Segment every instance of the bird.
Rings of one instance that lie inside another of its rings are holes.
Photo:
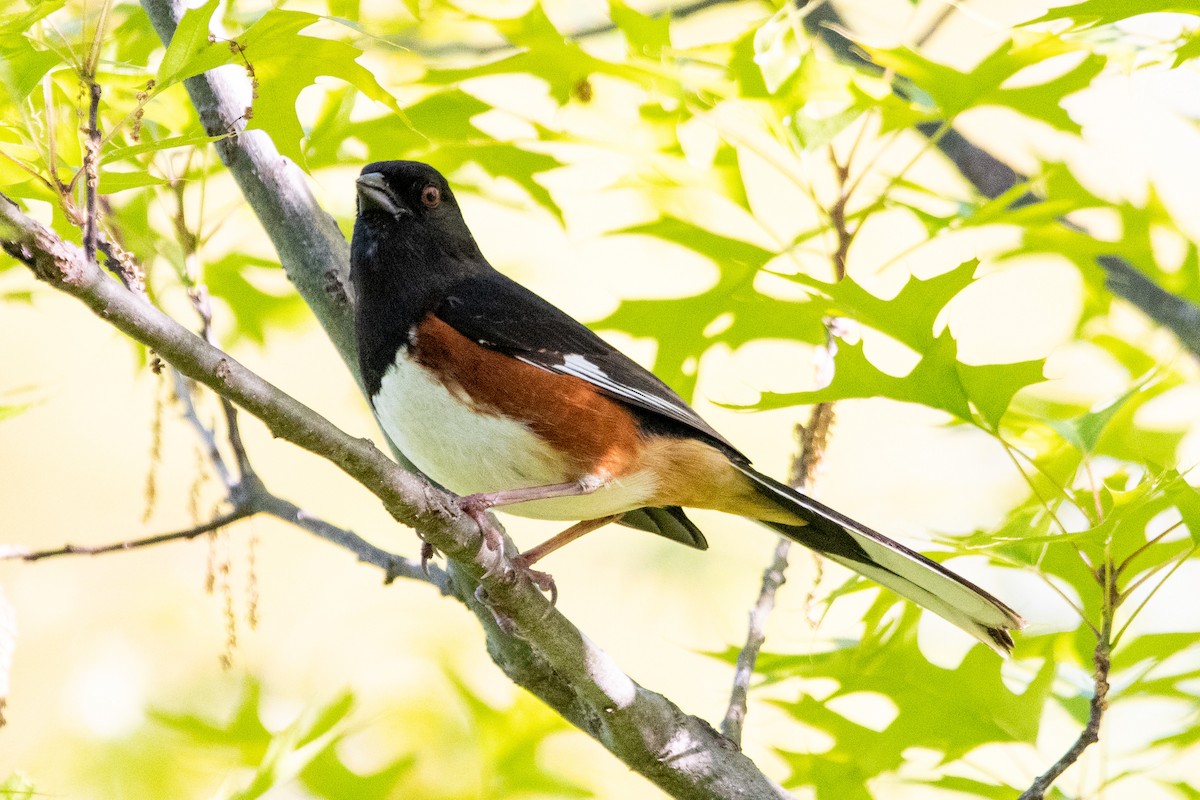
[[[1008,655],[1025,620],[1000,600],[941,565],[754,468],[747,457],[703,419],[664,382],[562,310],[493,268],[473,238],[449,183],[436,169],[422,162],[394,160],[367,164],[357,179],[357,212],[352,235],[350,279],[354,294],[354,327],[361,375],[376,420],[390,441],[426,476],[460,497],[463,510],[478,521],[491,550],[499,546],[499,535],[485,518],[487,510],[500,507],[517,516],[576,522],[560,534],[516,557],[515,564],[543,589],[553,589],[553,578],[532,568],[544,555],[612,521],[704,550],[707,539],[682,509],[713,509],[749,518],[939,615],[1000,654]]]

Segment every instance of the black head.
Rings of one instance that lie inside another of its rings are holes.
[[[430,312],[444,298],[449,288],[463,279],[492,270],[475,243],[447,181],[438,171],[423,163],[407,161],[387,161],[368,164],[357,179],[357,214],[351,246],[351,277],[355,292],[355,323],[364,375],[369,374],[367,360],[378,361],[374,369],[390,364],[397,347],[402,346],[412,326]]]
[[[369,164],[362,171],[357,181],[357,216],[354,239],[366,234],[404,246],[404,250],[432,253],[436,251],[452,259],[482,259],[448,182],[437,170],[423,163],[407,161],[387,161]]]

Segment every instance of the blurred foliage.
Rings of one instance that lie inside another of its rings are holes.
[[[35,786],[28,778],[19,774],[12,774],[0,786],[0,796],[9,800],[32,800],[37,794]]]
[[[248,677],[196,711],[152,710],[144,724],[120,740],[80,745],[72,769],[91,785],[108,785],[125,797],[206,797],[212,800],[239,800],[291,796],[301,789],[305,798],[373,800],[407,797],[460,800],[483,797],[542,798],[584,798],[594,796],[588,790],[546,768],[539,755],[547,736],[567,728],[566,723],[523,693],[507,706],[496,708],[454,678],[435,689],[450,702],[439,709],[448,718],[430,726],[425,719],[425,696],[401,707],[363,709],[348,692],[303,709],[284,725],[268,725],[264,709],[278,701],[256,680]],[[384,714],[392,731],[383,746],[368,736]],[[420,750],[397,750],[396,739],[420,742]],[[227,712],[214,713],[213,706],[229,705]],[[15,787],[23,786],[15,776],[9,782]],[[443,772],[452,763],[453,775]]]
[[[1086,719],[1093,652],[1101,635],[1113,649],[1113,706],[1152,698],[1199,710],[1200,649],[1192,631],[1141,632],[1137,616],[1198,549],[1200,497],[1179,454],[1188,425],[1154,411],[1196,383],[1196,365],[1162,337],[1119,321],[1097,255],[1120,255],[1169,292],[1200,304],[1199,252],[1152,185],[1143,200],[1102,198],[1061,162],[1037,165],[1029,182],[994,200],[930,184],[913,165],[938,158],[913,125],[947,126],[981,108],[1002,109],[1036,134],[1079,137],[1063,99],[1122,69],[1096,44],[1136,11],[1196,12],[1190,3],[1095,0],[1054,8],[965,66],[943,63],[920,46],[861,46],[881,70],[841,63],[804,32],[802,12],[780,2],[710,4],[744,11],[701,38],[676,36],[696,9],[678,7],[674,19],[610,0],[607,26],[580,36],[537,3],[509,16],[489,16],[481,3],[415,0],[390,9],[332,0],[319,12],[211,2],[187,12],[170,47],[162,48],[140,6],[16,0],[0,14],[0,182],[6,194],[46,210],[59,234],[79,242],[83,103],[93,41],[100,40],[94,78],[102,85],[100,175],[106,233],[140,259],[152,297],[167,306],[201,282],[227,307],[217,326],[226,342],[263,343],[270,331],[306,319],[263,242],[223,239],[222,222],[246,211],[215,157],[180,82],[206,69],[234,64],[256,83],[246,117],[317,180],[372,159],[430,160],[465,191],[577,226],[557,175],[601,155],[610,166],[593,190],[637,193],[655,213],[602,233],[614,237],[645,237],[692,252],[716,268],[712,284],[688,296],[624,301],[596,327],[655,340],[657,374],[690,397],[703,356],[765,340],[824,346],[830,317],[855,320],[864,338],[839,341],[832,381],[793,393],[763,393],[751,408],[774,408],[849,398],[883,398],[926,406],[1004,447],[1030,490],[995,528],[943,541],[947,553],[987,559],[998,576],[1019,569],[1079,615],[1069,630],[1034,629],[1019,637],[1016,661],[1004,665],[976,646],[955,667],[931,664],[919,644],[917,611],[882,595],[869,606],[859,642],[829,641],[803,656],[765,653],[758,666],[762,684],[796,688],[777,705],[820,742],[805,752],[779,747],[794,786],[813,785],[819,798],[869,797],[883,776],[980,797],[1010,797],[1024,776],[992,763],[996,746],[1030,747],[1049,715]],[[428,749],[395,752],[364,773],[343,762],[356,724],[349,694],[312,707],[280,729],[262,723],[259,686],[248,683],[240,706],[221,722],[199,714],[161,713],[131,741],[79,762],[170,786],[173,797],[197,796],[196,754],[225,777],[213,797],[251,799],[294,784],[312,797],[586,797],[589,790],[558,777],[536,758],[542,741],[564,725],[525,698],[499,711],[455,683],[466,730],[427,739]],[[1046,385],[1045,358],[1009,363],[964,363],[948,318],[965,297],[1024,256],[1037,254],[1072,265],[1086,298],[1067,347],[1090,354],[1122,375],[1120,388],[1085,396]],[[920,277],[906,271],[921,247],[978,231],[1016,232],[975,261],[929,261]],[[1200,735],[1195,726],[1147,733],[1142,768],[1105,774],[1106,784],[1158,780],[1147,765],[1186,754]],[[854,236],[878,219],[901,220],[925,233],[882,264],[859,257]],[[763,161],[790,187],[794,225],[767,223],[748,176]],[[419,765],[454,747],[469,748],[478,782],[467,788],[428,781]],[[886,340],[910,357],[907,372],[873,361],[867,338]],[[1166,43],[1180,69],[1200,51],[1195,28]],[[1119,235],[1094,236],[1062,218],[1100,214]],[[847,698],[877,707],[873,725],[847,711]],[[827,591],[829,602],[870,588],[854,581]],[[0,302],[21,302],[31,290],[0,288]],[[10,778],[0,793],[29,795],[23,779]],[[1165,776],[1161,785],[1188,797],[1196,790]],[[899,269],[905,278],[891,296],[882,288]],[[1043,202],[1014,202],[1032,189]],[[151,796],[132,784],[124,796]],[[21,405],[1,402],[0,418]]]

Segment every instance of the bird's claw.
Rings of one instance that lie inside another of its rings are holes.
[[[544,593],[548,594],[550,607],[552,609],[556,606],[558,595],[556,583],[553,577],[550,573],[533,569],[527,561],[524,555],[518,555],[511,559],[511,563],[515,572],[526,577],[530,582]]]
[[[488,513],[491,505],[483,495],[475,494],[462,497],[460,501],[460,509],[475,522],[480,529],[487,549],[494,552],[502,550],[503,539],[502,535],[489,518]]]
[[[420,552],[420,569],[426,578],[431,578],[429,564],[431,559],[435,556],[436,552],[435,548],[430,542],[422,540]]]

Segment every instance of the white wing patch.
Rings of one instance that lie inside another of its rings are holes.
[[[677,404],[658,396],[621,383],[613,379],[598,366],[580,354],[565,354],[561,365],[554,370],[577,377],[620,396],[660,410],[674,417],[683,417],[690,420],[694,416],[687,407]],[[535,366],[545,369],[545,365],[522,357],[518,355],[518,359]]]

